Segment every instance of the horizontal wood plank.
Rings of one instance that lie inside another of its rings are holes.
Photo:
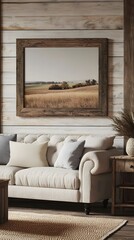
[[[21,2],[21,8],[19,4],[15,3],[10,4],[10,8],[8,3],[3,3],[2,5],[3,17],[15,16],[13,17],[20,16],[38,17],[45,16],[82,16],[88,16],[95,15],[102,16],[107,15],[122,16],[123,14],[123,3],[121,2],[111,2],[109,5],[109,2],[94,2],[90,1],[92,2],[63,2],[65,3],[60,2],[54,3],[56,2],[48,3],[43,2],[35,3],[28,3],[30,2],[25,3]]]
[[[35,120],[32,120],[32,118],[26,118],[28,117],[20,119],[17,117],[16,116],[16,112],[3,112],[2,119],[2,124],[7,125],[24,125],[24,126],[28,124],[29,126],[29,124],[33,126],[40,125],[56,125],[57,122],[57,125],[72,125],[70,126],[76,125],[87,126],[87,124],[84,123],[84,121],[74,121],[73,117],[69,122],[66,118],[66,124],[65,122],[60,116],[57,121],[57,119],[56,119],[52,121],[52,120],[48,118],[44,119],[39,118],[39,120],[36,116],[36,120],[34,117]],[[88,125],[93,126],[95,125],[97,127],[101,126],[101,124],[96,125],[96,119],[93,120],[94,124],[92,124],[90,123],[92,122],[88,121],[90,124],[88,124]],[[112,117],[113,115],[117,115],[118,111],[114,111],[116,112],[112,112],[108,113],[108,117]],[[107,127],[107,120],[104,125],[104,126],[106,125]],[[105,119],[105,117],[103,120],[104,123]],[[118,110],[121,111],[121,108]],[[28,122],[26,121],[28,120]]]
[[[2,41],[4,43],[16,43],[16,39],[19,38],[82,38],[108,38],[109,42],[123,42],[123,30],[82,30],[59,30],[47,31],[49,30],[40,31],[42,30],[34,31],[23,31],[19,30],[21,31],[3,31],[2,38],[3,38]]]
[[[46,30],[61,29],[65,30],[74,29],[90,29],[88,30],[97,29],[118,29],[123,29],[123,16],[112,16],[114,15],[106,16],[85,16],[81,15],[83,16],[58,16],[51,17],[53,16],[47,17],[22,17],[4,17],[3,19],[3,23],[2,28],[5,30]]]
[[[16,84],[16,72],[11,72],[13,73],[7,72],[3,72],[1,75],[1,82],[4,86],[4,84],[8,84],[13,85],[11,84]]]
[[[110,78],[114,78],[114,77],[118,78],[118,77],[120,78],[121,76],[124,80],[124,75],[123,71],[124,67],[124,62],[123,57],[109,57],[108,62],[108,75]]]
[[[118,77],[115,76],[113,77],[114,76],[110,77],[109,75],[108,81],[108,85],[123,85],[124,83],[124,78],[122,76]]]
[[[48,3],[55,2],[73,2],[71,1],[76,2],[101,2],[102,0],[1,0],[2,3],[22,3],[29,2],[33,3],[34,2],[39,2],[37,3],[42,2],[50,2]],[[105,2],[123,2],[123,0],[112,0],[114,1],[110,0],[103,0],[104,3]]]
[[[12,98],[16,98],[16,85],[3,85],[2,88],[2,94],[3,98],[8,98],[8,99]]]
[[[43,125],[41,126],[50,125],[68,125],[73,126],[71,125],[80,126],[92,126],[99,127],[104,126],[111,127],[111,122],[112,122],[110,118],[106,117],[101,118],[101,117],[94,118],[92,117],[85,117],[87,118],[81,117],[50,117],[44,116],[46,117],[33,118],[27,117],[25,118],[16,116],[16,112],[15,111],[13,112],[3,112],[2,121],[3,119],[4,124],[15,125],[30,125],[34,126]]]
[[[4,57],[16,57],[16,44],[14,43],[15,44],[10,43],[12,44],[9,43],[5,44],[7,43],[2,43],[2,47],[1,45],[2,49],[2,51],[1,56]]]
[[[76,128],[78,130],[77,134],[80,133],[77,128],[79,128],[83,129],[85,135],[86,134],[88,134],[88,130],[87,133],[86,132],[86,128],[91,130],[89,132],[89,134],[92,130],[92,134],[96,134],[98,135],[100,134],[107,135],[107,130],[110,129],[111,129],[109,135],[114,135],[116,134],[113,130],[111,126],[107,126],[107,122],[105,125],[97,124],[97,122],[95,121],[90,121],[90,119],[87,119],[87,124],[86,124],[82,121],[75,121],[73,118],[72,121],[64,121],[64,119],[63,118],[59,119],[55,119],[56,121],[53,119],[47,118],[49,119],[43,118],[45,119],[38,119],[20,118],[20,119],[11,116],[10,115],[7,121],[7,118],[5,117],[2,119],[3,125],[4,126],[6,127],[11,126],[14,128],[19,126],[22,128],[20,132],[25,132],[25,127],[26,129],[28,125],[30,129],[29,133],[30,131],[32,134],[32,128],[38,128],[38,126],[46,128],[48,127],[50,129],[56,127],[54,128],[58,128],[58,131],[56,131],[56,134],[62,133],[62,131],[64,131],[63,127],[65,127],[67,129],[72,129],[72,134],[73,132],[73,126],[74,128],[74,133]],[[101,120],[104,122],[104,119]],[[101,133],[98,131],[101,130]],[[11,121],[9,122],[8,120],[9,120]],[[39,124],[36,123],[39,122]],[[51,133],[52,135],[52,132]],[[122,145],[122,142],[121,143]],[[119,146],[119,143],[118,144]]]
[[[3,125],[3,133],[14,133],[12,132],[19,133],[27,133],[50,134],[83,134],[87,135],[89,134],[106,135],[111,135],[115,134],[113,131],[112,126],[111,129],[108,125],[108,127],[103,127],[99,126],[98,129],[95,125],[95,127],[91,126],[75,126],[75,124],[72,124],[72,126],[58,125],[48,126],[34,126],[34,128],[29,124],[27,119],[27,124],[26,126],[22,125],[15,126],[13,125],[7,125],[9,126]]]
[[[115,98],[117,103],[118,99],[123,99],[124,97],[124,89],[123,85],[118,85],[114,86],[110,86],[108,90],[108,99],[112,100],[110,101],[115,101]]]
[[[2,72],[5,73],[3,72],[11,73],[15,73],[16,71],[16,58],[3,58],[2,62],[3,60]]]
[[[110,41],[108,45],[109,45],[108,55],[111,56],[118,57],[116,56],[120,57],[124,57],[124,44],[122,43],[110,43]]]

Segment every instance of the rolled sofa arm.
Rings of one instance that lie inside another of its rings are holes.
[[[79,168],[79,171],[80,177],[83,171],[83,168],[85,164],[87,165],[89,169],[87,169],[88,173],[90,171],[92,175],[103,174],[101,173],[111,172],[111,164],[110,159],[109,161],[110,156],[117,155],[118,153],[117,149],[115,148],[110,148],[112,149],[104,150],[98,150],[90,151],[83,155],[83,156],[81,160]],[[87,160],[89,162],[90,160],[90,163],[87,164]]]
[[[116,155],[119,154],[116,148],[111,148],[113,149],[105,150],[100,150],[90,151],[83,155],[83,156],[80,163],[79,170],[79,177],[81,185],[80,186],[80,202],[89,203],[97,201],[102,199],[109,198],[110,194],[109,181],[109,174],[111,171],[111,165],[110,156]],[[105,184],[105,180],[106,181],[108,180],[107,184]],[[102,183],[104,187],[101,186]]]

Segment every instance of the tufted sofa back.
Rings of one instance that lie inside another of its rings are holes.
[[[18,142],[29,143],[33,143],[35,142],[42,143],[47,141],[48,143],[47,156],[47,160],[50,166],[54,166],[54,164],[62,147],[64,143],[64,142],[72,140],[77,140],[81,141],[86,140],[86,137],[88,136],[81,135],[83,136],[77,135],[56,135],[38,134],[17,134],[17,140]]]

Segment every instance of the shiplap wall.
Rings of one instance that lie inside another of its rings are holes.
[[[89,133],[106,134],[113,134],[110,117],[115,114],[123,108],[124,94],[124,69],[123,64],[124,60],[123,51],[124,46],[123,33],[123,0],[102,0],[82,0],[21,0],[2,0],[2,23],[3,27],[2,40],[2,58],[3,62],[2,75],[2,132],[7,133],[15,132],[32,133],[46,133],[55,134],[64,133],[85,134]],[[16,114],[16,38],[77,38],[81,37],[86,38],[108,38],[109,42],[108,61],[108,117],[58,117],[26,118],[17,117]],[[123,147],[123,139],[117,136],[115,143],[118,147]]]

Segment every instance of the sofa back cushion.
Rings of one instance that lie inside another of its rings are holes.
[[[48,143],[47,154],[46,152],[47,159],[49,166],[54,166],[55,163],[63,146],[65,142],[74,141],[85,141],[85,148],[84,152],[90,151],[92,150],[91,145],[92,147],[92,141],[90,146],[89,136],[91,135],[56,135],[38,134],[18,134],[17,137],[17,141],[27,143],[32,143],[36,142],[39,143],[43,143],[47,141]],[[113,137],[112,135],[112,140],[108,146],[109,148],[112,147],[113,141]],[[100,144],[103,150],[106,146],[105,147],[101,142]],[[104,135],[103,138],[104,140]]]

